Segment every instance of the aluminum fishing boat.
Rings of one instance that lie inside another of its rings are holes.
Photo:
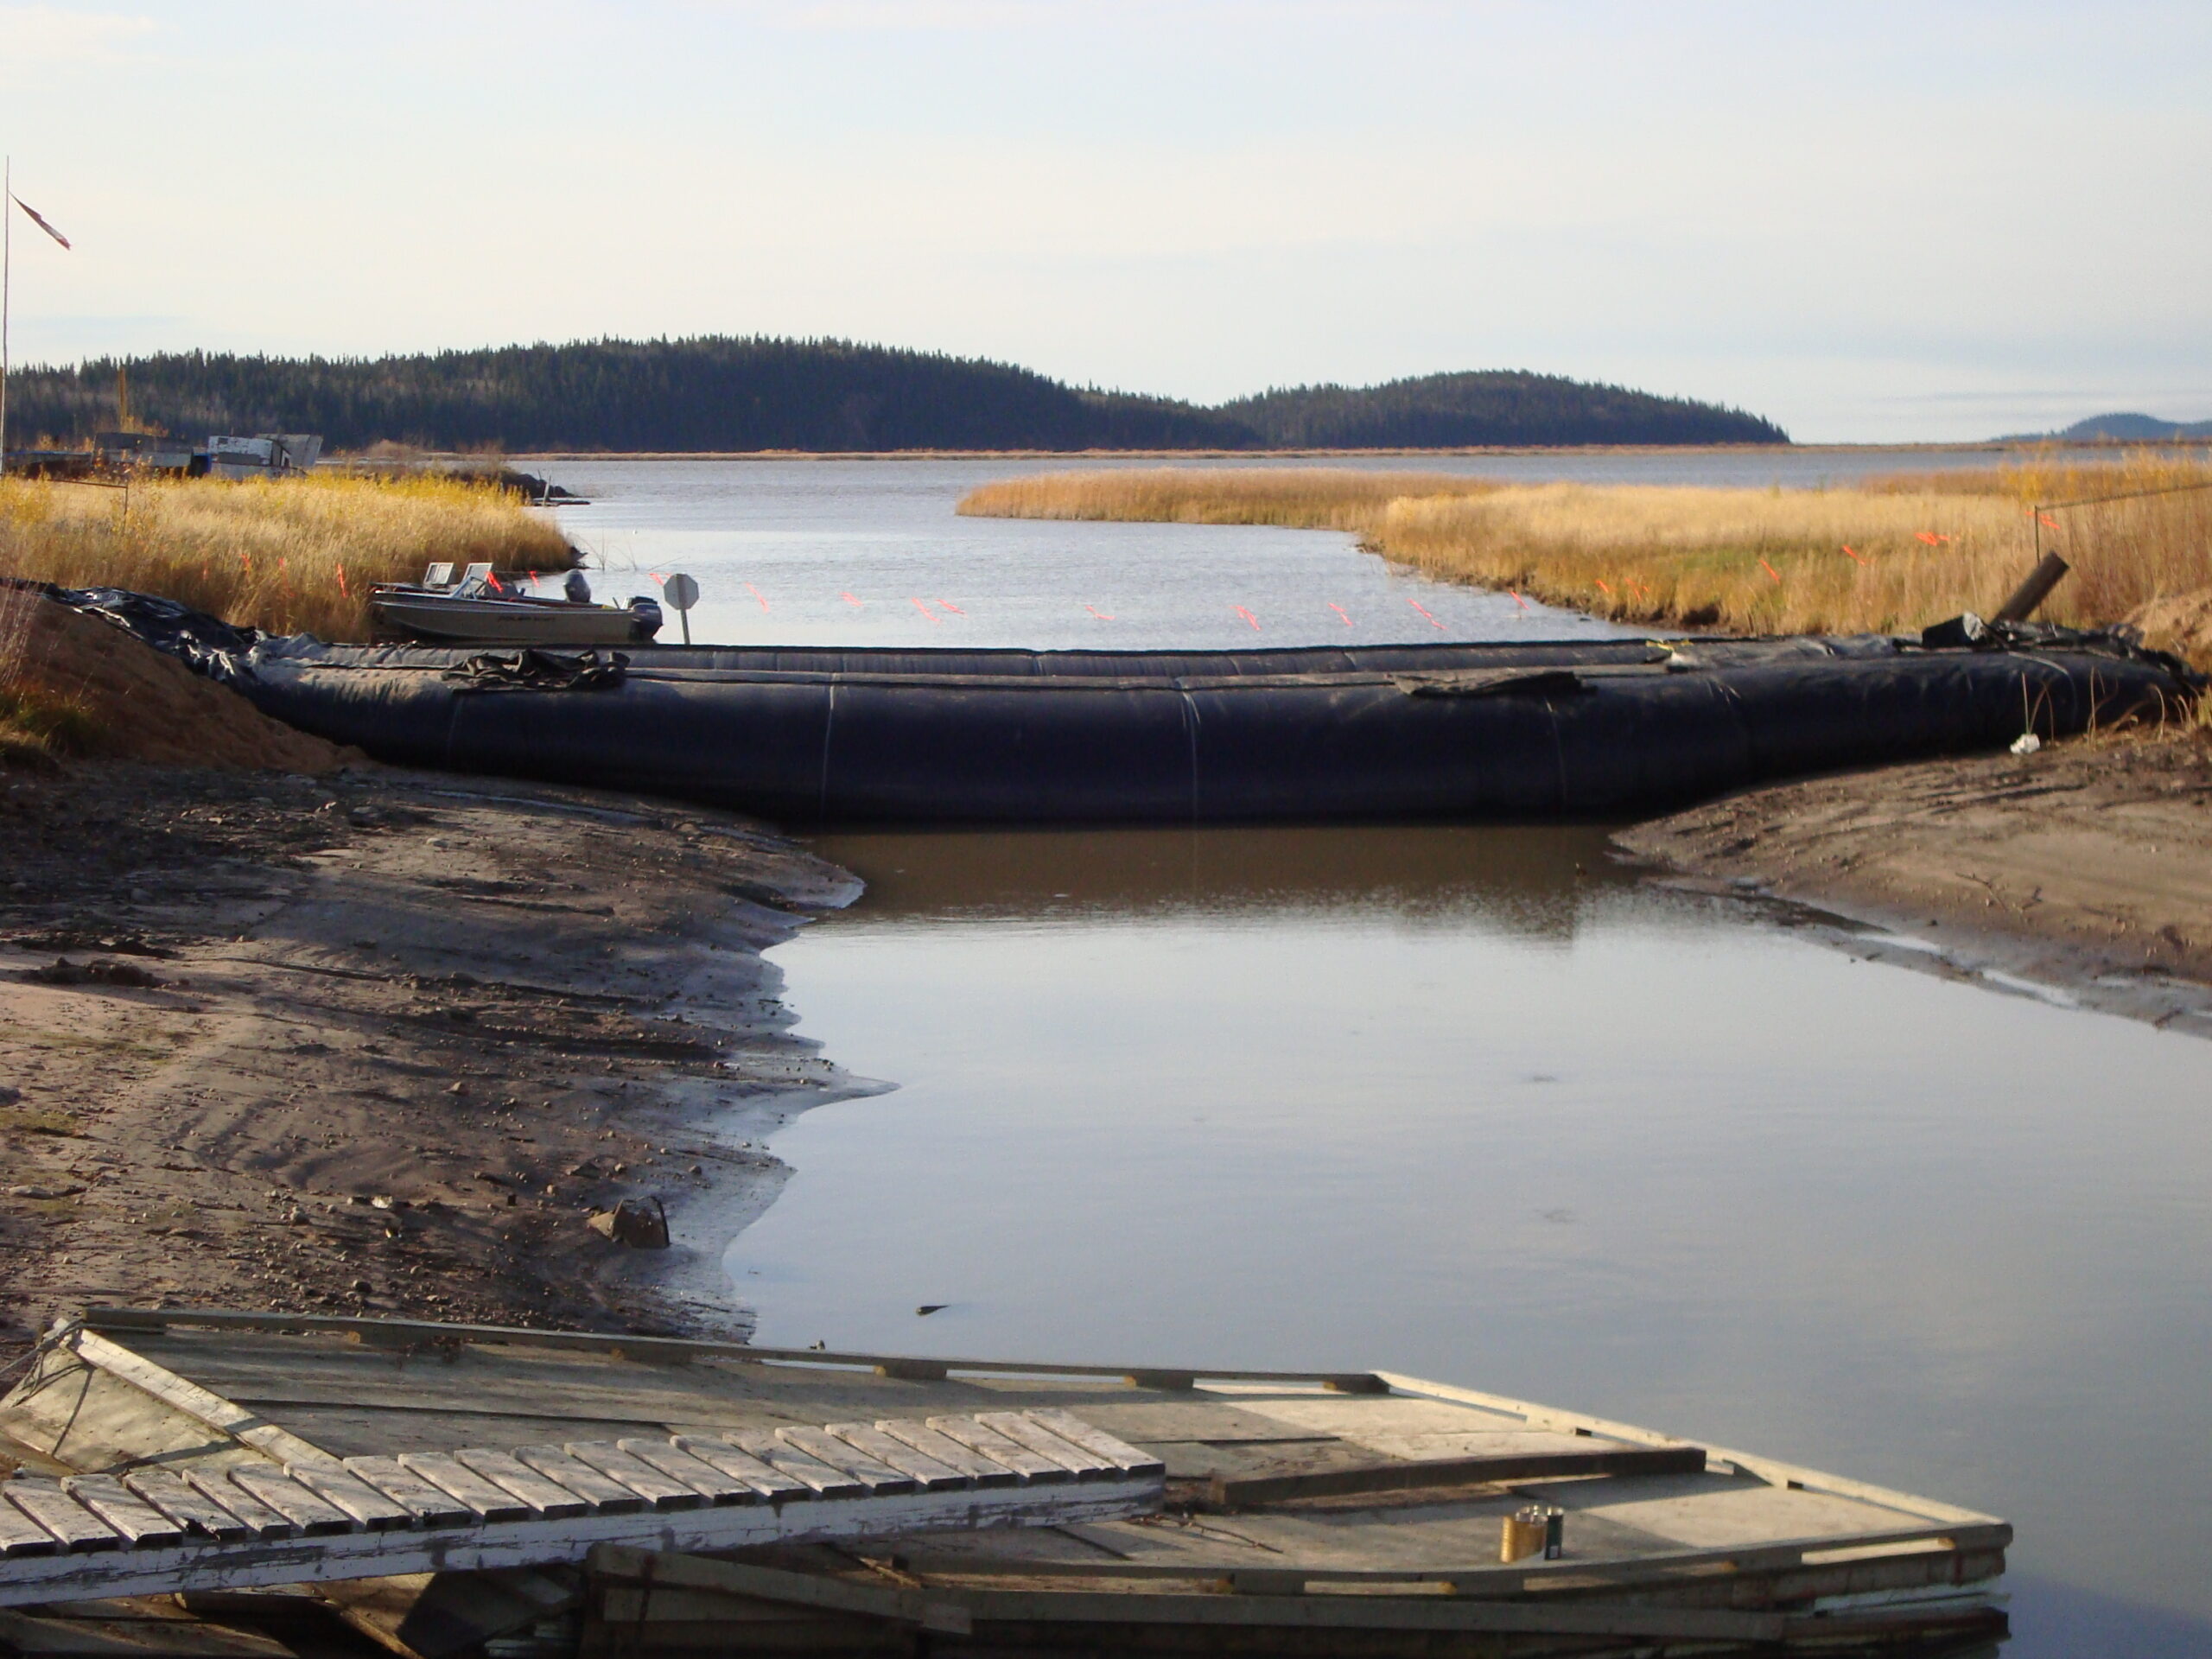
[[[664,620],[658,602],[649,597],[632,597],[625,607],[595,604],[586,599],[541,597],[499,582],[489,564],[470,564],[458,582],[453,579],[451,564],[433,564],[417,584],[380,584],[372,590],[370,603],[378,633],[391,638],[430,642],[569,646],[619,645],[650,642]]]

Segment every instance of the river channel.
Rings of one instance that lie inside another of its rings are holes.
[[[1976,1506],[2013,1521],[2014,1656],[2212,1655],[2212,1048],[2192,1037],[1855,957],[1846,933],[1777,906],[1669,891],[1610,857],[1602,825],[824,834],[810,843],[868,881],[863,899],[777,953],[801,1030],[842,1067],[894,1087],[796,1117],[772,1141],[795,1173],[727,1257],[766,1343],[1060,1359],[1397,1369],[1586,1410]],[[597,502],[563,518],[605,563],[700,577],[702,637],[952,644],[910,598],[951,600],[975,643],[1251,644],[1241,604],[1286,645],[1352,626],[1359,639],[1549,637],[1602,625],[1393,575],[1342,537],[1281,531],[962,521],[950,505],[969,484],[1035,463],[1031,462],[559,463],[554,475]],[[1802,482],[1854,471],[1833,456],[1549,457],[1550,476],[1600,466],[1663,481]]]

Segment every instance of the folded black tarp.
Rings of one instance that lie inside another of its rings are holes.
[[[235,686],[272,716],[395,762],[643,791],[735,806],[788,823],[1203,821],[1637,816],[1795,773],[2001,747],[2030,730],[2047,738],[2177,709],[2195,689],[2185,668],[2119,635],[2018,628],[1969,649],[1932,649],[1884,637],[1590,641],[1196,652],[642,647],[617,658],[460,648],[345,646],[194,630],[188,613],[149,616],[143,598],[93,593],[63,596],[141,632]]]

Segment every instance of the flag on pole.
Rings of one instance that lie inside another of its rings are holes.
[[[38,226],[66,250],[73,248],[71,242],[34,208],[10,192],[10,198]]]

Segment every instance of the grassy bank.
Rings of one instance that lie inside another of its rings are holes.
[[[372,583],[417,578],[429,562],[489,562],[502,569],[564,569],[570,560],[566,540],[556,525],[510,494],[448,477],[377,479],[315,474],[278,481],[135,481],[127,491],[25,479],[0,479],[0,574],[74,587],[110,585],[162,594],[239,624],[282,633],[308,631],[329,640],[367,638],[366,593]]]
[[[0,766],[45,763],[57,754],[83,747],[90,734],[90,717],[80,700],[47,684],[26,658],[35,607],[43,602],[34,591],[0,586]]]
[[[1492,481],[1438,474],[1333,468],[1162,467],[1046,474],[985,484],[968,493],[956,510],[969,516],[1058,519],[1270,525],[1373,532],[1389,503],[1402,498],[1476,495],[1496,490]]]
[[[1434,577],[1505,589],[1620,620],[1715,626],[1738,632],[1906,631],[1963,610],[1993,611],[2034,563],[2036,504],[2212,482],[2212,467],[2198,455],[2150,451],[2099,466],[2061,467],[2032,460],[1986,472],[1899,474],[1831,489],[1716,489],[1656,486],[1509,485],[1462,476],[1325,469],[1161,469],[1052,474],[983,486],[961,501],[961,512],[985,516],[1258,524],[1355,531],[1371,550]],[[2157,599],[2212,586],[2212,489],[2047,512],[2042,542],[2075,566],[2040,615],[2070,624],[2117,621]]]

